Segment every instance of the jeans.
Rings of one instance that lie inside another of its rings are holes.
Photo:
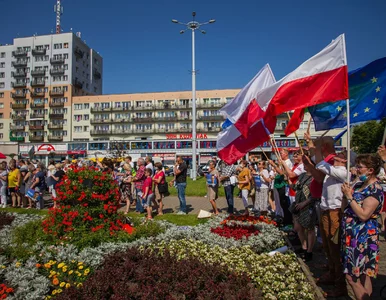
[[[233,214],[234,212],[234,200],[233,195],[234,189],[234,185],[230,184],[230,185],[224,187],[224,190],[228,206],[228,210],[226,211],[230,214]]]
[[[142,190],[137,188],[136,189],[137,200],[136,203],[136,211],[142,213],[144,212],[144,208],[142,204],[142,199],[140,195],[142,195]]]
[[[180,203],[180,211],[186,213],[186,201],[185,196],[186,182],[182,183],[176,183],[176,187],[178,192],[178,196]]]

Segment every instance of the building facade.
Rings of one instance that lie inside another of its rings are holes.
[[[72,96],[79,95],[102,94],[103,59],[99,54],[84,43],[81,38],[72,33],[63,33],[14,39],[13,45],[0,46],[0,141],[29,142],[60,141],[72,141]]]

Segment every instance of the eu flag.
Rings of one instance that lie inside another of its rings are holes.
[[[353,124],[371,120],[379,120],[386,116],[386,57],[374,61],[367,65],[356,70],[349,72],[350,116],[350,122]],[[346,100],[330,103],[325,103],[308,108],[314,121],[316,131],[337,128],[344,128],[347,124],[347,117]]]

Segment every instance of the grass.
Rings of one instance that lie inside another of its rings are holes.
[[[207,194],[206,179],[205,177],[197,177],[197,181],[193,181],[191,178],[187,178],[187,181],[186,196],[192,196],[203,197]],[[169,192],[171,196],[177,196],[177,189],[174,187],[169,187]],[[224,189],[221,185],[219,188],[219,197],[225,197]],[[167,177],[167,181],[170,182],[172,179],[172,177]],[[236,187],[235,190],[234,195],[238,195],[237,194],[238,189]]]
[[[48,215],[48,210],[44,209],[42,210],[32,209],[16,208],[9,207],[5,208],[1,208],[0,211],[1,212],[15,213],[22,214],[29,214],[44,215]]]
[[[195,226],[199,224],[207,223],[207,219],[198,219],[196,214],[188,215],[182,215],[172,214],[168,213],[161,216],[155,216],[154,219],[157,220],[164,220],[179,226]],[[139,215],[134,212],[129,212],[127,215],[133,219],[137,219],[141,218],[145,215],[143,214]]]

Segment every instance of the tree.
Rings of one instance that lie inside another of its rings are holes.
[[[358,125],[353,128],[352,141],[352,145],[354,149],[358,154],[367,153],[375,153],[382,140],[386,125],[386,118],[379,122],[375,121],[369,121],[365,123]]]

